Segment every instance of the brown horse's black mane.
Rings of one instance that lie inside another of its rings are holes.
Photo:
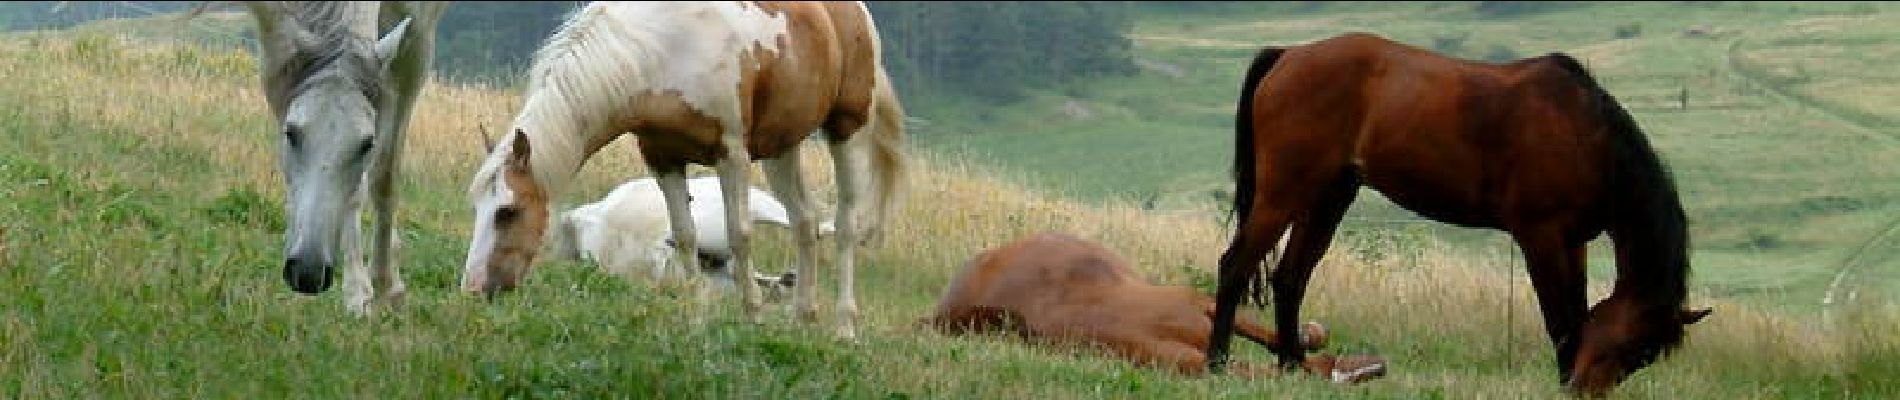
[[[1552,53],[1543,57],[1569,73],[1591,96],[1589,101],[1608,131],[1606,155],[1610,172],[1609,224],[1612,234],[1623,238],[1616,246],[1629,246],[1631,257],[1617,262],[1642,262],[1635,266],[1619,266],[1618,291],[1623,291],[1650,306],[1665,307],[1672,313],[1679,310],[1686,297],[1686,283],[1689,272],[1687,222],[1671,175],[1629,113],[1606,91],[1601,87],[1576,59],[1561,53]]]

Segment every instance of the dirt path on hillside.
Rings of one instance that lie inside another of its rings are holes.
[[[1785,102],[1814,110],[1832,119],[1854,128],[1856,132],[1891,145],[1900,145],[1900,134],[1864,124],[1860,119],[1849,116],[1845,113],[1773,84],[1763,77],[1755,75],[1742,65],[1738,55],[1743,38],[1739,37],[1731,41],[1724,54],[1725,64],[1731,73],[1759,87],[1765,88],[1767,92]],[[1900,216],[1896,216],[1856,249],[1843,258],[1820,300],[1824,314],[1838,302],[1849,302],[1858,297],[1858,291],[1847,278],[1859,270],[1862,265],[1876,264],[1887,259],[1886,257],[1869,257],[1875,249],[1889,249],[1895,241],[1900,241]]]

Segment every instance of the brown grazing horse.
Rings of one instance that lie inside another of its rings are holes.
[[[1153,286],[1139,277],[1119,255],[1095,243],[1065,235],[1046,233],[1025,238],[982,253],[969,262],[949,286],[933,316],[923,322],[947,334],[989,331],[1003,331],[1060,344],[1102,346],[1114,354],[1142,366],[1163,368],[1194,376],[1207,372],[1203,351],[1212,324],[1213,300],[1186,286]],[[1359,382],[1382,375],[1386,366],[1380,358],[1364,356],[1339,357],[1318,355],[1303,358],[1303,367],[1339,382]],[[1271,349],[1281,336],[1248,319],[1238,321],[1241,335]],[[1302,352],[1323,347],[1326,335],[1318,324],[1306,324],[1297,344]],[[1236,372],[1249,376],[1276,375],[1277,369],[1236,366]]]
[[[1601,395],[1681,342],[1685,326],[1703,318],[1709,310],[1683,310],[1689,270],[1685,216],[1669,173],[1628,113],[1573,58],[1557,53],[1501,65],[1454,60],[1368,34],[1349,34],[1301,46],[1261,50],[1246,75],[1237,110],[1235,166],[1237,234],[1221,259],[1214,332],[1207,349],[1209,367],[1218,371],[1224,362],[1238,304],[1243,297],[1262,298],[1262,279],[1270,280],[1275,326],[1282,335],[1294,331],[1308,281],[1360,186],[1368,185],[1409,210],[1443,223],[1506,230],[1522,250],[1559,363],[1560,378],[1573,393]],[[1606,231],[1615,245],[1618,276],[1611,296],[1586,310],[1586,243]],[[1290,229],[1286,253],[1269,278],[1257,277],[1263,259]],[[1300,348],[1283,343],[1273,349],[1285,365],[1302,360]]]

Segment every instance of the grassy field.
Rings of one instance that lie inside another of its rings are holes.
[[[1317,276],[1307,316],[1333,328],[1337,352],[1383,354],[1394,361],[1391,377],[1351,388],[1301,378],[1243,381],[1223,377],[1189,378],[1134,368],[1083,349],[1046,349],[998,337],[946,337],[915,328],[957,267],[975,252],[1035,231],[1060,230],[1103,242],[1135,260],[1154,281],[1205,286],[1227,232],[1203,210],[1144,210],[1127,200],[1079,201],[1040,189],[1035,177],[948,152],[921,151],[910,203],[860,269],[860,300],[866,314],[864,340],[845,344],[776,312],[759,325],[744,323],[730,304],[693,304],[689,296],[611,277],[569,262],[543,262],[523,291],[487,303],[454,292],[469,224],[463,188],[480,155],[479,126],[503,126],[519,99],[515,93],[444,84],[428,86],[416,111],[402,185],[402,263],[411,291],[403,311],[369,320],[347,316],[336,293],[309,298],[289,293],[279,279],[282,184],[252,58],[242,52],[89,34],[9,35],[0,42],[0,260],[0,397],[27,398],[986,398],[1559,398],[1528,283],[1507,251],[1477,252],[1432,240],[1431,232],[1401,231],[1339,248]],[[1636,376],[1617,393],[1630,398],[1888,398],[1900,392],[1889,377],[1900,371],[1900,311],[1873,291],[1828,316],[1763,307],[1715,285],[1698,284],[1691,301],[1718,308],[1676,355]],[[599,196],[620,180],[644,174],[621,144],[585,168],[569,201]],[[766,233],[761,263],[774,270],[788,257],[783,238]],[[1265,352],[1242,345],[1241,359],[1269,361]],[[1219,108],[1208,105],[1204,127],[1218,127]],[[1803,145],[1851,147],[1837,138]]]

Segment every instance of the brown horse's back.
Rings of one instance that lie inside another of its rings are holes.
[[[1269,167],[1257,172],[1269,179],[1318,185],[1345,171],[1355,171],[1363,181],[1405,208],[1441,221],[1467,226],[1503,228],[1509,215],[1539,215],[1580,208],[1577,204],[1600,201],[1593,196],[1603,177],[1588,173],[1602,170],[1603,129],[1594,121],[1575,117],[1596,114],[1584,109],[1586,94],[1561,67],[1545,56],[1506,64],[1488,64],[1449,58],[1371,35],[1353,34],[1287,49],[1271,73],[1254,90],[1254,121],[1259,132],[1254,148]]]

